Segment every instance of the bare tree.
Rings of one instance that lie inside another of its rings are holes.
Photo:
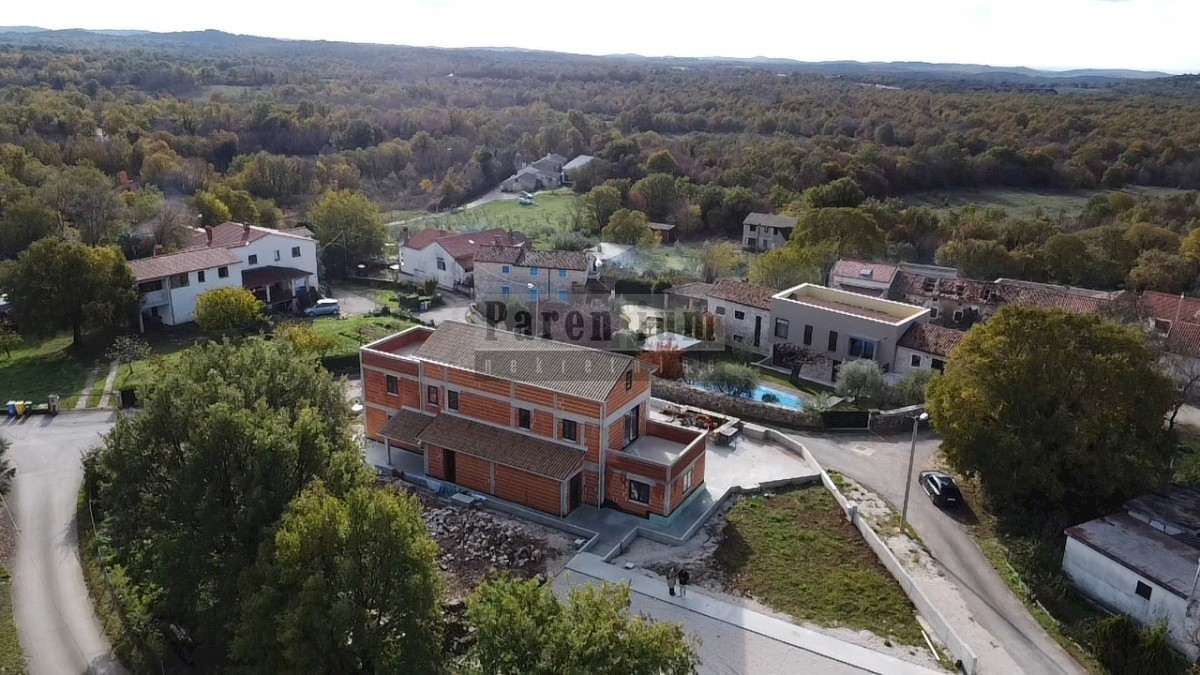
[[[195,212],[181,202],[167,202],[162,205],[156,215],[149,221],[147,231],[153,237],[155,245],[160,245],[168,250],[180,248],[189,240],[192,234],[191,226],[198,222]]]

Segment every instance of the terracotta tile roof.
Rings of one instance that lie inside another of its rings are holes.
[[[927,323],[915,323],[910,326],[897,343],[897,346],[911,349],[938,356],[947,356],[959,343],[965,335],[965,332]]]
[[[995,282],[958,278],[933,277],[899,271],[892,286],[898,294],[905,296],[933,299],[948,298],[980,306],[1012,303],[1062,309],[1082,313],[1093,313],[1112,301],[1102,295],[1092,295],[1055,289],[1046,285],[1021,283],[1008,281]]]
[[[560,480],[566,480],[583,469],[585,454],[583,450],[448,414],[442,414],[433,419],[417,436],[420,441],[443,448],[503,465]]]
[[[765,309],[771,309],[771,297],[778,292],[774,289],[732,279],[722,279],[709,290],[709,297],[747,306]]]
[[[1155,318],[1170,321],[1175,321],[1200,322],[1200,298],[1176,295],[1146,290],[1141,295],[1141,299],[1154,313]]]
[[[894,265],[882,263],[865,262],[854,260],[842,259],[835,264],[831,272],[831,277],[837,277],[882,283],[891,284],[898,272],[898,268]]]
[[[212,228],[212,244],[208,244],[208,235],[204,228],[193,228],[193,235],[186,248],[216,247],[230,248],[244,245],[250,242],[256,241],[270,235],[278,235],[298,239],[311,239],[311,235],[306,235],[285,230],[278,230],[233,222],[225,222]]]
[[[138,282],[212,268],[239,264],[240,260],[232,253],[225,248],[200,248],[135,260],[128,262]]]
[[[544,389],[595,401],[603,401],[629,368],[649,366],[631,357],[581,346],[519,335],[497,328],[444,320],[415,352],[413,358],[503,379],[526,383]]]
[[[1095,313],[1111,301],[1106,298],[1083,295],[1077,293],[1041,288],[1033,288],[1021,285],[1006,283],[999,283],[994,285],[997,291],[997,301],[1001,303],[1010,303],[1030,305],[1048,308],[1063,309],[1083,314]]]
[[[795,227],[798,219],[796,217],[784,215],[768,214],[754,212],[747,215],[743,222],[746,225],[756,225],[780,228],[786,229]]]
[[[415,250],[422,250],[439,238],[450,234],[449,232],[435,228],[427,228],[409,236],[407,240],[403,243],[403,247]]]
[[[578,251],[536,250],[523,246],[502,245],[481,247],[475,257],[476,262],[500,263],[523,267],[585,271],[589,269],[589,257],[587,253]]]
[[[307,238],[315,238],[315,233],[307,227],[301,226],[300,227],[284,228],[280,230],[282,233],[297,236],[301,236]]]
[[[703,300],[707,300],[714,285],[702,282],[695,282],[672,287],[665,290],[665,293],[679,296]]]
[[[434,420],[433,416],[410,410],[399,410],[380,430],[378,434],[394,441],[416,445],[418,435]]]
[[[481,231],[446,235],[436,239],[437,244],[466,269],[472,269],[475,256],[481,249],[498,243],[503,246],[515,246],[524,243],[524,237],[515,235],[502,228],[494,228]]]
[[[1181,321],[1173,322],[1168,332],[1164,346],[1167,352],[1174,354],[1196,358],[1200,358],[1200,324]]]

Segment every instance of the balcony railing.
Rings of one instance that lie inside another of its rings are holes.
[[[166,289],[146,292],[141,294],[140,299],[140,307],[144,309],[151,307],[165,305],[169,303],[169,291]]]

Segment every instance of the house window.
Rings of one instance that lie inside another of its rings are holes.
[[[848,356],[869,359],[873,359],[876,351],[876,343],[871,341],[865,340],[859,338],[851,337],[848,344]]]
[[[809,325],[805,325],[804,330],[803,339],[803,343],[805,346],[809,346],[812,344],[813,336],[813,326]]]
[[[744,320],[745,316],[745,312],[743,311],[735,310],[734,315],[736,320]]]
[[[962,321],[964,315],[962,310],[957,310],[952,314],[954,323],[958,323]]]
[[[205,283],[206,279],[205,270],[201,270],[197,272],[197,279],[198,283]]]
[[[933,319],[937,319],[939,314],[938,308],[936,307],[932,307],[930,313],[930,318]]]
[[[577,424],[574,420],[564,419],[561,422],[561,429],[560,438],[574,442],[577,442]]]
[[[647,505],[649,505],[650,495],[650,484],[630,479],[628,480],[629,494],[629,500],[632,502]]]
[[[910,366],[914,367],[921,367],[921,356],[915,354],[911,356]]]
[[[838,345],[838,333],[834,331],[830,331],[828,337],[828,341],[827,350],[831,352],[836,352]]]
[[[561,289],[557,291],[557,297],[560,302],[566,302],[568,298],[568,293],[566,289]]]
[[[291,249],[291,255],[293,258],[297,258],[301,256],[301,248],[298,246],[296,246]]]
[[[450,410],[459,411],[459,391],[449,390],[447,392],[447,408]]]
[[[501,267],[501,272],[505,275],[509,275],[511,271],[511,267],[509,265],[505,265]]]
[[[390,375],[386,375],[386,390],[388,394],[394,395],[398,393],[398,381],[397,377]]]
[[[446,271],[446,264],[444,258],[436,258],[436,264],[437,270],[442,271]]]
[[[739,335],[734,335],[732,340],[736,343],[740,343],[743,342],[743,336]]]
[[[219,267],[217,271],[218,271],[218,278],[227,278],[229,275],[229,271],[228,267]]]
[[[518,427],[525,429],[531,429],[531,412],[529,409],[519,408],[517,409],[518,417]]]
[[[749,232],[756,232],[756,226],[754,225],[749,225]]]
[[[257,254],[252,254],[248,256],[248,265],[258,265],[258,258]]]
[[[427,402],[432,405],[438,405],[438,388],[430,384],[427,388]]]
[[[534,267],[531,267],[529,276],[534,277],[538,276],[538,268]]]
[[[1154,328],[1159,331],[1165,333],[1170,330],[1171,322],[1167,320],[1155,319],[1154,322]]]
[[[625,372],[625,387],[626,391],[631,391],[633,383],[633,374],[632,370]]]
[[[511,290],[509,286],[503,286],[501,289],[502,295],[503,297],[507,297],[510,296]]]
[[[275,250],[274,253],[274,260],[276,261],[280,261],[281,259],[281,254],[279,250]]]
[[[931,359],[931,368],[939,372],[943,372],[944,370],[945,364],[943,360],[935,358]]]
[[[726,310],[724,306],[719,305],[714,308],[714,313],[719,316],[723,316],[726,314]]]
[[[170,288],[178,288],[187,287],[190,283],[188,273],[173,275],[170,279]]]
[[[539,289],[535,288],[530,288],[530,292],[529,296],[530,300],[534,300],[535,301],[539,299]]]
[[[1138,581],[1135,590],[1135,594],[1147,600],[1151,598],[1153,588],[1141,581]]]
[[[558,276],[561,278],[566,278],[567,276],[567,270],[563,269],[559,269],[558,272]]]
[[[685,493],[691,489],[692,485],[693,473],[693,469],[689,468],[683,475],[682,480],[682,491]]]
[[[780,319],[775,319],[774,333],[774,337],[780,339],[785,339],[788,337],[789,325],[790,325],[788,320]]]

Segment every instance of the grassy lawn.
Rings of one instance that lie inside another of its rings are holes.
[[[339,318],[331,317],[319,317],[311,321],[311,327],[320,334],[333,336],[339,339],[339,349],[327,355],[331,357],[338,356],[347,356],[355,354],[362,345],[412,326],[412,323],[398,318],[384,317],[356,316]]]
[[[1050,215],[1064,214],[1070,216],[1078,215],[1088,200],[1098,194],[1107,194],[1116,191],[1108,190],[1086,190],[1070,191],[988,188],[984,189],[962,189],[913,193],[904,196],[904,202],[909,205],[930,207],[936,210],[958,209],[971,204],[987,207],[993,206],[1003,208],[1014,216],[1033,216],[1039,209]],[[1179,191],[1163,188],[1136,188],[1123,191],[1136,197],[1143,194],[1164,195]]]
[[[925,644],[911,603],[853,526],[847,522],[832,495],[819,485],[769,496],[757,495],[742,500],[731,508],[714,560],[725,576],[728,586],[796,619],[824,625],[871,631],[879,636],[905,644],[920,646]]]
[[[13,608],[11,598],[11,580],[6,570],[0,565],[0,675],[18,674],[26,672],[24,659],[13,617]],[[6,513],[0,512],[0,517],[8,517]]]
[[[507,199],[491,202],[475,208],[455,213],[444,213],[423,218],[419,223],[419,228],[432,227],[459,232],[474,231],[492,228],[509,228],[523,233],[533,239],[538,246],[545,247],[554,236],[572,230],[573,213],[578,197],[567,188],[535,194],[535,206],[521,206],[516,199]]]
[[[48,394],[57,394],[61,396],[65,405],[69,396],[72,404],[85,383],[87,375],[94,365],[93,360],[70,353],[71,337],[68,333],[47,339],[29,339],[8,357],[0,352],[0,396],[6,401],[10,399],[22,399],[44,403]]]
[[[86,405],[87,408],[94,408],[98,407],[103,393],[108,371],[108,366],[99,363],[96,367],[96,378],[89,392],[89,396]]]

